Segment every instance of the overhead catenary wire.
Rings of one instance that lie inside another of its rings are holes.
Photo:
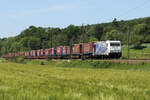
[[[129,14],[130,13],[140,8],[141,8],[147,4],[150,3],[150,0],[145,0],[143,3],[132,8],[127,10],[127,11],[123,13],[116,17],[119,18]]]
[[[121,19],[121,17],[127,16],[127,15],[136,10],[143,7],[148,4],[150,3],[150,0],[145,0],[144,2],[130,9],[129,9],[122,13],[118,15],[114,16],[113,16],[110,18],[103,20],[104,21],[109,22],[110,20],[114,20],[114,18]]]

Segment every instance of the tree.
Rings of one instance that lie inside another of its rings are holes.
[[[98,41],[98,39],[94,37],[90,37],[88,41],[89,42]]]
[[[112,31],[106,33],[105,38],[105,40],[122,40],[122,35],[123,37],[122,33],[121,33],[116,30],[112,30]]]
[[[20,44],[23,46],[21,47],[30,48],[28,44],[29,38],[30,37],[25,37],[20,40]]]
[[[67,38],[68,39],[67,42],[69,45],[73,43],[71,42],[77,43],[81,40],[79,40],[80,38],[78,37],[82,35],[78,33],[82,33],[81,32],[79,28],[79,27],[73,25],[69,25],[66,30]],[[72,42],[72,40],[73,40],[73,41]]]
[[[119,27],[119,23],[117,22],[117,18],[114,18],[113,22],[112,22],[115,27]]]
[[[135,48],[140,48],[142,43],[143,43],[144,36],[140,35],[135,34],[137,33],[131,32],[129,41],[131,45],[132,44],[134,47]]]
[[[31,26],[28,28],[22,31],[18,36],[7,38],[0,39],[0,50],[1,54],[12,52],[27,51],[35,49],[42,49],[64,45],[70,45],[73,43],[82,43],[84,39],[84,42],[98,41],[103,40],[119,40],[123,43],[121,44],[125,44],[127,43],[129,27],[130,27],[131,32],[130,33],[130,38],[129,42],[136,47],[136,46],[140,46],[142,43],[146,42],[150,42],[150,17],[146,17],[148,18],[141,18],[132,20],[124,21],[117,21],[117,19],[114,19],[113,22],[107,23],[95,24],[91,25],[79,26],[69,25],[68,27],[60,29],[61,28],[54,28],[50,27],[46,28],[41,27]]]
[[[143,40],[140,41],[145,42],[146,42],[144,39],[144,38],[146,38],[148,34],[148,28],[146,24],[137,24],[139,25],[135,25],[133,28],[133,33],[137,34],[135,35],[143,36],[143,39]]]
[[[104,33],[104,28],[100,25],[96,25],[95,28],[95,35],[96,33],[95,37],[100,41],[101,40]]]
[[[20,52],[22,47],[20,43],[16,42],[13,42],[11,46],[13,52],[15,53],[16,52]]]
[[[41,49],[40,44],[40,39],[35,37],[30,37],[28,43],[28,47],[32,49],[30,50],[34,50]]]

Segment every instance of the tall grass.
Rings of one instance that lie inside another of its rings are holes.
[[[44,61],[45,65],[40,65],[40,61],[29,61],[25,64],[21,64],[8,62],[1,62],[0,65],[0,100],[149,100],[150,96],[150,71],[146,69],[148,69],[148,63],[134,64],[115,63],[102,61],[78,61],[75,60],[71,61],[55,61],[57,62],[49,61],[50,62]],[[133,67],[131,71],[129,67]],[[124,71],[123,67],[126,67]]]
[[[146,44],[148,45],[144,44],[146,45],[142,45],[146,47],[142,49],[135,49],[131,47],[130,48],[130,54],[129,52],[130,56],[130,59],[150,59],[150,45]],[[123,46],[125,47],[122,47],[122,58],[124,59],[128,58],[128,50],[127,46]]]
[[[141,62],[140,64],[140,62],[136,63],[120,62],[104,61],[99,61],[89,60],[85,61],[71,60],[72,61],[67,62],[69,61],[59,61],[59,63],[56,62],[56,66],[61,67],[76,68],[87,68],[102,69],[112,69],[127,70],[141,70],[150,71],[150,63],[145,62]]]

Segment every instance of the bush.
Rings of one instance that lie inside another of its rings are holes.
[[[46,64],[42,61],[41,63],[40,61],[40,65],[44,65]]]
[[[109,68],[113,63],[112,62],[102,61],[87,61],[89,60],[82,61],[72,60],[68,62],[63,62],[58,64],[58,66],[65,67],[83,67],[88,68],[86,67],[95,68]]]
[[[9,60],[9,61],[17,63],[21,63],[25,64],[24,56],[18,56],[18,57],[10,59]]]
[[[67,61],[59,63],[57,66],[68,67],[77,67],[78,65],[78,61],[72,60],[71,61]]]
[[[2,59],[1,57],[0,62],[5,63],[7,63],[9,61],[3,58]]]
[[[109,68],[110,67],[112,63],[111,62],[101,61],[93,61],[91,64],[92,67],[97,68]]]
[[[17,58],[17,62],[20,63],[24,63],[24,56],[20,56]]]

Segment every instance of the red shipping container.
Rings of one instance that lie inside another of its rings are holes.
[[[94,42],[89,42],[91,43],[83,43],[82,46],[83,52],[84,54],[88,54],[93,53],[94,46]]]
[[[37,56],[41,56],[40,55],[41,50],[37,50]]]
[[[48,56],[50,55],[50,49],[45,49],[44,52],[45,50],[45,55]]]
[[[51,56],[55,56],[56,52],[56,49],[55,48],[51,48],[50,50],[50,54]]]
[[[67,55],[67,46],[64,46],[63,49],[63,55]]]
[[[24,52],[24,56],[26,56],[26,52]]]
[[[56,48],[56,55],[62,55],[63,51],[62,52],[63,47],[61,46],[60,46]]]
[[[70,47],[69,46],[65,46],[61,48],[64,48],[62,49],[63,51],[63,55],[70,55]]]
[[[30,52],[27,52],[27,56],[30,56]]]
[[[30,51],[30,56],[32,56],[32,51]]]
[[[10,53],[10,56],[13,57],[13,53]]]
[[[28,52],[24,52],[24,56],[26,57],[30,56],[30,52],[26,51]]]
[[[20,55],[24,55],[24,52],[20,52]]]
[[[44,56],[45,55],[44,50],[45,49],[41,49],[40,52],[40,56]]]
[[[23,57],[24,55],[24,53],[26,52],[22,52]]]
[[[9,53],[8,52],[7,57],[12,57],[12,55],[13,54]]]
[[[33,52],[33,56],[37,56],[37,51],[35,49]]]
[[[29,55],[30,56],[32,56],[32,52],[30,50]]]
[[[79,44],[74,44],[72,47],[72,54],[80,54],[82,52],[81,49],[81,45]]]
[[[15,57],[18,57],[19,55],[19,53],[15,53]]]
[[[30,52],[31,56],[36,56],[36,50],[33,50]]]
[[[28,52],[25,52],[25,56],[28,56]]]

